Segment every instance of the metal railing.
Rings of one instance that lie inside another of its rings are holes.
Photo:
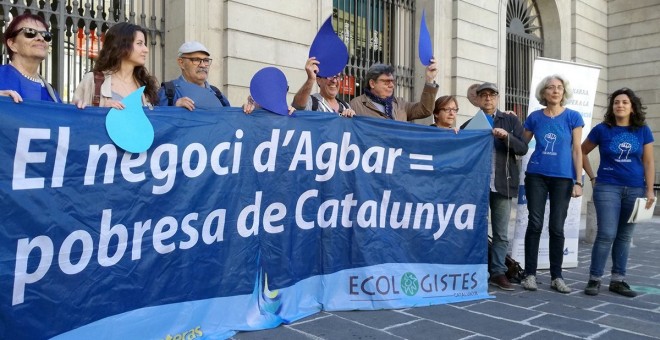
[[[345,75],[340,92],[340,97],[347,101],[362,94],[362,87],[366,72],[373,63],[383,63],[393,65],[396,71],[396,85],[395,95],[408,100],[412,99],[414,87],[415,0],[333,0],[333,24],[339,36],[348,47],[349,55],[349,60],[345,70]]]
[[[509,0],[507,6],[507,34],[506,57],[506,86],[505,109],[516,112],[521,121],[525,120],[528,114],[531,81],[534,61],[537,57],[542,56],[544,45],[543,46],[541,19],[534,0]]]
[[[53,37],[48,58],[41,64],[41,75],[54,86],[65,102],[70,102],[74,90],[83,75],[93,68],[94,62],[102,45],[105,31],[115,23],[128,22],[140,25],[147,30],[147,39],[150,46],[150,58],[147,64],[152,74],[161,80],[164,74],[164,16],[165,0],[88,0],[84,1],[60,0],[45,1],[29,0],[0,0],[0,37],[4,38],[4,32],[11,19],[27,11],[41,16],[50,24]],[[2,49],[2,64],[8,63],[7,54],[3,44]]]

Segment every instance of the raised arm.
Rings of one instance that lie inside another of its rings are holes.
[[[307,75],[307,79],[305,82],[295,95],[293,99],[292,106],[297,109],[301,110],[305,108],[309,99],[311,92],[316,81],[316,75],[319,69],[318,68],[319,61],[314,57],[310,57],[307,61],[305,65],[305,70]]]

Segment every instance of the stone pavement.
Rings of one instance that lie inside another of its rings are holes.
[[[564,269],[565,282],[575,291],[566,295],[551,291],[549,273],[545,271],[538,272],[539,290],[535,292],[524,291],[519,285],[515,285],[515,291],[507,292],[491,287],[488,291],[496,298],[460,303],[394,310],[331,312],[321,312],[293,323],[268,330],[251,332],[240,332],[231,339],[239,340],[262,339],[427,339],[660,339],[660,217],[655,216],[650,222],[638,224],[633,241],[628,267],[627,282],[640,294],[634,298],[622,297],[608,291],[608,277],[604,278],[600,295],[593,297],[585,295],[583,289],[588,278],[591,245],[580,241],[578,268]],[[606,273],[612,265],[608,260]]]

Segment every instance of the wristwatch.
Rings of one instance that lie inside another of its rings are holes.
[[[583,187],[583,183],[577,181],[576,180],[575,185],[577,185],[581,187]]]

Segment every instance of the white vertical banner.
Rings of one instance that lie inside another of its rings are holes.
[[[567,107],[580,112],[585,124],[582,134],[582,141],[586,138],[591,128],[593,110],[599,75],[600,67],[575,63],[566,61],[543,58],[537,58],[534,63],[532,78],[530,88],[530,96],[528,110],[528,114],[543,107],[536,98],[535,93],[538,83],[547,76],[557,74],[567,79],[573,90],[573,96],[567,103]],[[515,229],[511,250],[511,257],[524,264],[524,239],[528,221],[527,203],[524,186],[525,172],[529,160],[535,148],[536,140],[532,139],[529,144],[529,150],[522,160],[522,170],[520,174],[520,182]],[[563,268],[577,267],[578,263],[577,256],[578,250],[582,197],[571,199],[564,227],[565,239]],[[549,201],[546,201],[542,235],[540,241],[538,261],[538,269],[549,269],[549,237],[548,233]]]

